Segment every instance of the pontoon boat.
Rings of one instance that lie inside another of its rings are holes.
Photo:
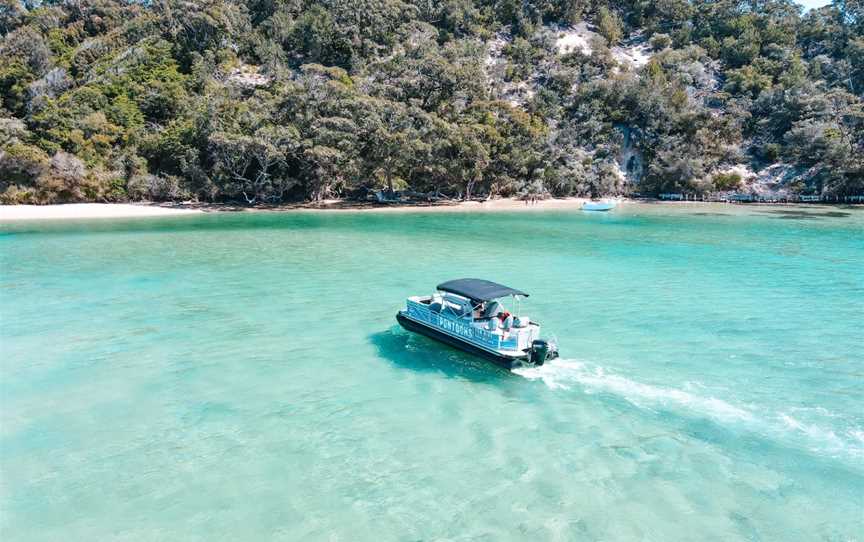
[[[525,365],[542,365],[545,361],[559,357],[556,341],[540,339],[540,324],[532,321],[526,316],[510,314],[500,302],[506,298],[512,299],[518,307],[520,298],[529,296],[524,292],[486,280],[469,278],[448,281],[438,285],[435,293],[424,296],[412,296],[407,299],[405,309],[398,312],[396,318],[400,325],[408,330],[422,334],[473,354],[481,356],[509,369]]]

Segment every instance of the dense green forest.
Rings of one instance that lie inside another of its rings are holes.
[[[669,0],[320,0],[0,0],[0,198],[6,203],[150,200],[185,200],[265,203],[359,196],[381,187],[461,198],[519,194],[584,195],[746,189],[741,170],[770,173],[768,182],[793,192],[840,195],[864,193],[864,2],[843,0],[805,14],[793,1]]]

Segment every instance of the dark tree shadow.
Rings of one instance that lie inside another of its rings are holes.
[[[430,372],[441,373],[452,378],[462,378],[477,382],[493,383],[516,377],[509,372],[484,359],[470,355],[452,347],[420,335],[408,332],[396,326],[387,330],[371,334],[368,339],[377,349],[380,356],[395,366],[420,372]]]

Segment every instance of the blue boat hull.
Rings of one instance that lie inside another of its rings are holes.
[[[481,357],[509,370],[524,365],[527,358],[515,358],[494,353],[478,347],[468,342],[442,332],[405,316],[400,311],[396,316],[397,321],[404,329],[421,334],[454,347],[465,352]]]

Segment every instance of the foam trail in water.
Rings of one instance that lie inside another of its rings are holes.
[[[551,389],[569,389],[576,384],[589,393],[605,393],[620,397],[641,408],[675,407],[722,422],[737,422],[747,429],[782,440],[803,440],[807,448],[814,452],[833,456],[842,455],[858,460],[864,458],[864,431],[857,428],[847,431],[848,439],[841,438],[835,431],[799,421],[791,416],[783,413],[761,417],[746,409],[717,398],[698,395],[681,389],[661,387],[634,381],[622,376],[609,373],[603,367],[595,366],[576,360],[557,359],[538,367],[515,368],[513,372],[531,380],[541,380]],[[703,385],[695,386],[691,383],[685,386],[689,389],[696,387],[704,389]]]
[[[569,389],[573,383],[579,384],[589,392],[603,392],[619,396],[640,407],[650,407],[672,405],[682,406],[699,413],[723,421],[735,420],[748,421],[754,419],[750,412],[713,397],[702,397],[683,390],[672,388],[665,388],[637,382],[618,375],[610,374],[601,367],[591,367],[584,363],[576,360],[557,359],[538,367],[520,368],[513,370],[523,377],[534,380],[539,379],[552,389]]]
[[[858,459],[864,459],[864,432],[856,428],[844,432],[848,436],[848,440],[837,434],[834,430],[802,422],[787,414],[782,413],[777,417],[786,429],[805,438],[811,445],[811,449],[831,455],[845,454]]]

